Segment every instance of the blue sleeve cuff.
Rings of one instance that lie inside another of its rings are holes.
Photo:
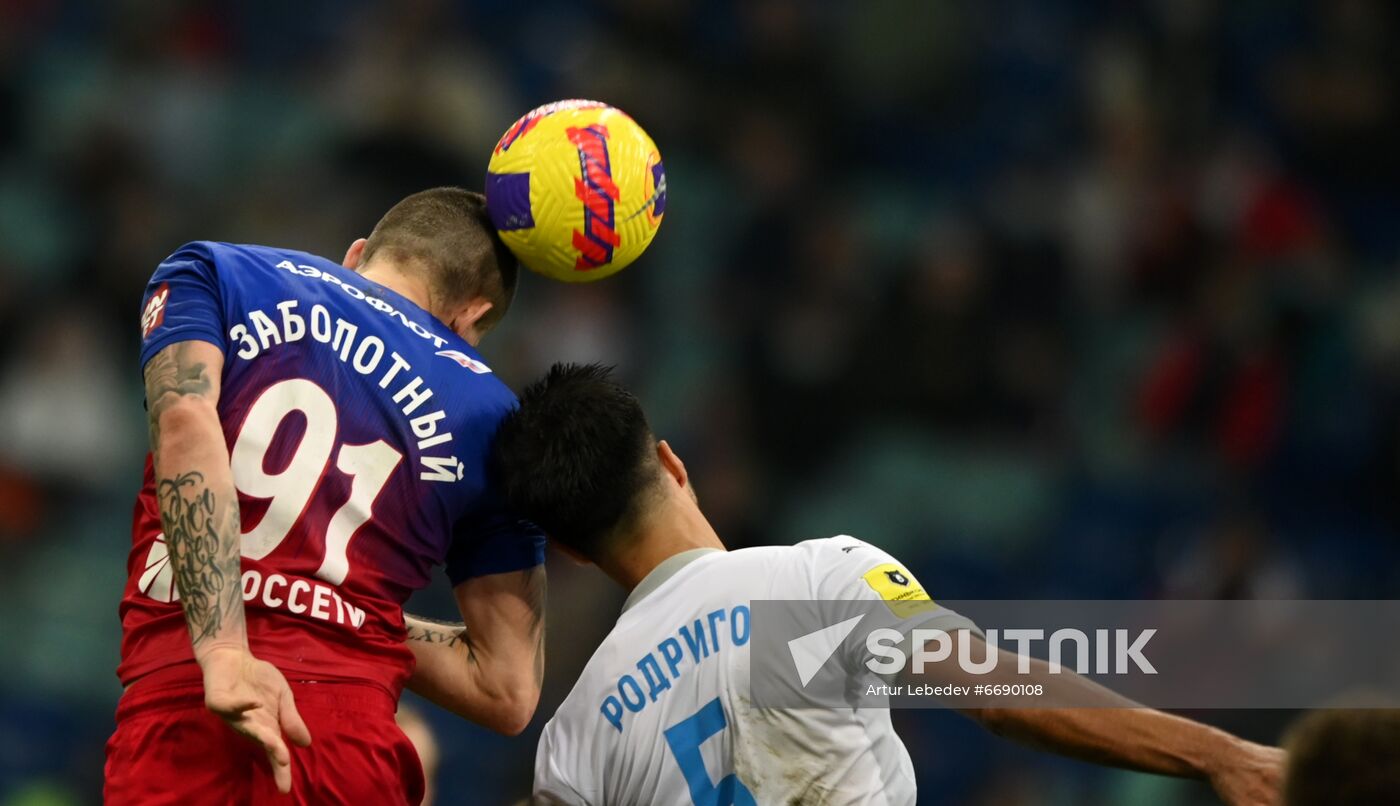
[[[544,563],[545,535],[533,523],[508,516],[499,516],[489,521],[459,530],[448,556],[446,569],[449,579],[454,586],[474,577],[524,570]]]

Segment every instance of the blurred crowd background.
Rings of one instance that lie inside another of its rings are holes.
[[[577,288],[526,275],[513,313],[483,347],[496,372],[518,388],[557,359],[617,363],[692,471],[704,507],[732,546],[853,533],[884,546],[911,566],[936,598],[1388,598],[1400,588],[1400,196],[1398,7],[1384,0],[1088,2],[1084,0],[711,0],[244,2],[0,0],[0,704],[0,805],[96,803],[117,688],[117,611],[145,440],[137,355],[139,300],[149,271],[185,240],[263,242],[338,257],[402,194],[438,184],[480,185],[494,139],[526,109],[564,96],[601,99],[627,109],[659,143],[669,177],[668,217],[648,255],[614,280]],[[993,740],[949,713],[897,714],[928,802],[960,804],[1191,804],[1210,801],[1204,788],[1052,760]],[[502,803],[527,794],[535,736],[615,617],[622,597],[600,573],[552,557],[548,681],[537,724],[520,739],[499,738],[426,708],[441,755],[439,803]],[[1262,740],[1275,740],[1290,714],[1198,714]],[[416,608],[450,616],[451,602],[440,588],[415,599]]]

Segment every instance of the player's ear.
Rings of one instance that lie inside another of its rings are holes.
[[[484,333],[477,328],[478,322],[492,309],[493,303],[484,296],[478,296],[468,301],[465,305],[450,322],[451,329],[475,347]]]
[[[688,484],[688,474],[682,461],[674,452],[666,440],[660,440],[657,444],[657,456],[664,470],[680,487],[685,488]]]
[[[367,241],[365,238],[359,238],[354,241],[348,249],[342,262],[342,267],[352,270],[357,270],[360,264]]]

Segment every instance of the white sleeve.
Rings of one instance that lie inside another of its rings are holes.
[[[947,629],[961,628],[978,629],[972,622],[954,611],[937,604],[907,566],[882,549],[859,539],[843,535],[823,540],[809,541],[813,555],[811,560],[813,599],[820,601],[862,602],[879,601],[885,605],[882,615],[894,626],[896,622],[903,630],[935,623]]]
[[[567,806],[588,806],[588,802],[565,777],[561,757],[556,746],[556,739],[552,724],[548,724],[542,733],[536,756],[532,804],[563,804]]]
[[[930,627],[947,631],[970,629],[981,633],[972,622],[954,611],[936,604],[907,566],[882,549],[853,537],[843,535],[824,540],[809,541],[806,545],[813,554],[809,560],[813,589],[812,596],[828,614],[828,622],[859,614],[861,630],[868,631],[880,627],[895,629],[907,637],[913,629]],[[866,674],[869,651],[862,641],[848,642],[839,654],[843,666],[855,674]],[[871,602],[878,602],[883,606],[872,606]]]

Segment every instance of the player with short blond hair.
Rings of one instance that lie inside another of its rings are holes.
[[[289,791],[296,803],[418,803],[424,782],[413,747],[394,721],[395,705],[405,684],[451,710],[504,733],[516,734],[528,723],[538,699],[543,659],[543,537],[503,508],[486,471],[491,436],[516,399],[477,352],[477,344],[509,307],[518,270],[490,223],[481,194],[441,187],[409,196],[388,211],[368,238],[354,241],[340,264],[304,252],[212,242],[188,243],[163,262],[150,280],[143,306],[141,351],[152,445],[135,511],[128,580],[120,609],[123,633],[117,729],[108,745],[104,795],[107,804],[263,803]],[[464,623],[440,624],[405,616],[401,605],[445,565]]]

